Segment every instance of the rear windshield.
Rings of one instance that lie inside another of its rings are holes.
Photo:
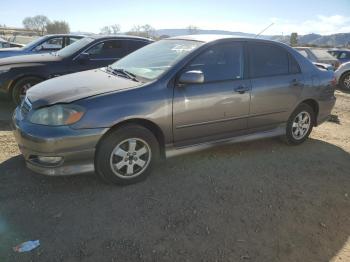
[[[317,59],[322,60],[335,60],[335,58],[325,50],[321,49],[312,49],[311,52],[315,55]]]

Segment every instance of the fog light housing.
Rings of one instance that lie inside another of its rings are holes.
[[[63,161],[63,157],[59,156],[37,156],[37,159],[40,164],[52,165],[56,165],[62,162]]]

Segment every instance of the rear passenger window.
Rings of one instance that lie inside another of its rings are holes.
[[[143,47],[148,44],[148,42],[140,41],[128,41],[128,44],[129,52],[132,52],[142,47]]]
[[[256,44],[250,44],[249,47],[249,54],[250,74],[253,78],[273,76],[284,75],[289,73],[289,66],[288,53],[281,48],[272,45]]]
[[[244,63],[243,47],[241,43],[227,43],[225,44],[220,44],[209,48],[193,60],[186,68],[187,71],[192,70],[199,70],[203,72],[204,76],[206,82],[219,81],[239,79],[243,79]]]
[[[111,40],[103,42],[102,42],[94,46],[88,50],[88,54],[89,53],[91,58],[94,59],[114,59],[121,58],[127,54],[128,50],[125,41]]]

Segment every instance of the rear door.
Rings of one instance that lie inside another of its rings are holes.
[[[293,56],[285,49],[275,44],[263,43],[256,42],[248,44],[249,62],[249,72],[252,86],[250,116],[248,123],[249,128],[264,128],[268,129],[276,126],[281,123],[287,121],[291,110],[296,103],[301,92],[304,81],[300,68]]]
[[[192,143],[231,137],[236,131],[247,129],[247,119],[249,114],[250,94],[250,82],[244,76],[244,44],[240,42],[230,42],[226,43],[218,44],[209,47],[187,65],[180,73],[195,70],[201,71],[204,75],[204,83],[198,84],[190,84],[174,87],[173,113],[173,131],[175,144],[180,145],[192,144]]]

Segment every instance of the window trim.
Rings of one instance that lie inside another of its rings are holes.
[[[288,69],[289,75],[293,75],[300,74],[302,73],[300,65],[298,62],[289,51],[288,53]],[[291,70],[292,61],[294,61],[297,66],[298,70],[299,71],[295,73],[294,74]]]
[[[301,68],[299,64],[289,51],[282,47],[276,44],[270,43],[260,43],[252,41],[253,42],[248,42],[247,47],[248,76],[247,79],[257,79],[274,77],[279,76],[286,76],[290,75],[301,74]],[[254,45],[265,46],[269,46],[274,47],[281,50],[286,53],[287,58],[288,62],[288,73],[279,74],[275,74],[263,76],[255,76],[257,77],[252,76],[250,58],[250,53],[251,55],[250,49],[252,45],[256,44]],[[298,73],[291,73],[291,58],[294,59],[297,64],[299,71]]]
[[[246,74],[247,73],[246,68],[247,64],[246,53],[246,41],[233,41],[230,39],[229,41],[225,41],[217,43],[213,43],[213,44],[207,46],[197,54],[188,61],[178,72],[175,76],[176,82],[175,80],[176,84],[180,75],[185,72],[186,67],[194,60],[205,52],[209,49],[214,47],[216,46],[228,44],[240,44],[242,48],[243,57],[242,61],[243,63],[243,73],[242,78],[236,79],[235,78],[229,79],[207,81],[205,81],[202,83],[196,85],[215,83],[229,82],[236,81],[241,81],[247,79]]]

